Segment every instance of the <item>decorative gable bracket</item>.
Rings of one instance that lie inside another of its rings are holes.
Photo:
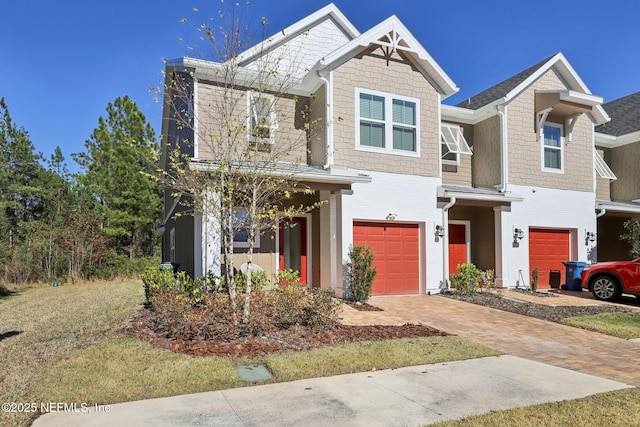
[[[566,118],[565,121],[565,132],[567,140],[567,144],[571,142],[573,129],[577,120],[580,115],[580,112],[579,114],[575,114]]]
[[[536,140],[538,141],[542,138],[544,126],[546,122],[546,120],[549,114],[553,109],[554,108],[547,108],[545,109],[540,111],[536,113]]]

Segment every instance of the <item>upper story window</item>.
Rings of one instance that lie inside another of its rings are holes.
[[[357,111],[359,122],[356,128],[356,134],[357,149],[379,152],[389,152],[404,155],[419,155],[418,145],[419,137],[419,127],[418,123],[419,111],[419,101],[415,99],[362,89],[356,89]]]
[[[564,157],[562,138],[563,130],[563,126],[559,124],[547,122],[543,127],[542,150],[542,171],[561,173],[563,172],[563,167]]]
[[[459,156],[461,154],[465,154],[472,155],[472,152],[467,142],[464,137],[460,126],[453,124],[441,123],[440,135],[441,139],[442,160],[443,164],[447,164],[458,165],[460,161]]]
[[[275,99],[273,95],[262,93],[249,92],[248,97],[249,118],[248,122],[248,137],[250,142],[257,143],[263,143],[274,144],[275,132],[278,127],[277,119],[274,107]]]

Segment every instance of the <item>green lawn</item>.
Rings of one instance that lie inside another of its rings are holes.
[[[636,388],[631,388],[590,396],[585,398],[525,407],[468,417],[460,420],[431,424],[432,427],[555,427],[580,426],[618,426],[623,427],[640,426],[640,391]]]
[[[563,324],[610,335],[621,338],[626,339],[640,338],[640,312],[632,313],[610,313],[593,316],[584,316],[568,318],[562,321]]]

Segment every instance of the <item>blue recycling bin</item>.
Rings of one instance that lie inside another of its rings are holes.
[[[584,268],[587,264],[586,262],[574,261],[566,261],[562,263],[566,266],[566,281],[567,289],[571,291],[581,291],[581,274]]]

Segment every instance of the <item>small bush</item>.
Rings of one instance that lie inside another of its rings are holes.
[[[277,281],[278,285],[283,287],[291,285],[303,285],[300,281],[300,274],[297,270],[288,269],[282,270],[278,272],[277,277]]]
[[[481,275],[478,282],[479,291],[483,292],[488,291],[492,291],[496,289],[495,279],[495,275],[494,270],[490,269],[485,271],[481,271]]]
[[[535,267],[533,271],[532,272],[531,286],[531,290],[534,294],[537,290],[539,273],[538,267]]]
[[[151,303],[153,298],[158,291],[162,289],[169,289],[175,287],[175,277],[172,268],[160,268],[156,267],[147,267],[141,277],[143,283],[145,294],[145,299],[146,303]]]
[[[352,246],[348,254],[349,261],[347,263],[348,270],[349,290],[353,299],[358,302],[363,303],[367,301],[370,297],[373,280],[374,280],[377,273],[376,269],[373,265],[374,254],[369,246]]]
[[[482,271],[477,268],[474,264],[466,263],[458,266],[459,273],[452,275],[452,281],[457,293],[465,295],[475,295],[478,291],[480,280],[482,276]]]

